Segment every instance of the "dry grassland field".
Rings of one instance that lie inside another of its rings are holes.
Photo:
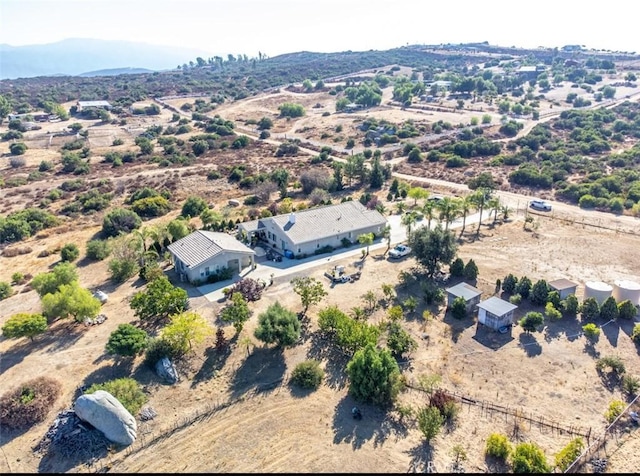
[[[416,311],[404,317],[403,325],[419,345],[400,366],[409,384],[415,386],[422,375],[441,375],[441,387],[466,398],[455,425],[446,427],[427,445],[414,417],[355,402],[349,395],[345,366],[349,359],[318,332],[317,311],[333,303],[345,311],[364,304],[363,295],[372,290],[381,300],[383,283],[396,288],[398,302],[420,294],[419,286],[401,287],[398,274],[416,265],[413,256],[390,262],[378,246],[363,261],[359,254],[340,259],[324,254],[304,273],[323,282],[329,295],[306,313],[300,343],[283,351],[261,344],[253,335],[260,313],[275,301],[297,312],[303,308],[291,285],[292,275],[280,275],[251,308],[252,316],[239,335],[217,317],[224,303],[209,300],[194,287],[180,283],[190,294],[190,307],[216,328],[223,328],[231,343],[227,353],[217,354],[212,335],[177,366],[182,379],[174,386],[162,384],[140,357],[130,363],[114,361],[105,351],[106,340],[119,324],[137,322],[128,300],[145,285],[137,276],[118,286],[110,282],[106,262],[81,261],[78,270],[83,287],[106,291],[110,297],[101,310],[108,318],[102,325],[86,326],[60,319],[32,343],[27,339],[0,339],[0,373],[3,391],[35,377],[48,376],[62,383],[62,394],[44,421],[22,432],[1,430],[0,472],[235,472],[450,472],[453,447],[463,445],[468,458],[463,464],[466,472],[505,472],[509,469],[483,455],[487,436],[497,432],[509,435],[512,442],[533,441],[543,449],[549,461],[578,434],[588,434],[593,441],[608,425],[604,415],[611,400],[626,400],[619,386],[607,387],[596,370],[595,362],[601,356],[620,356],[630,373],[640,377],[640,348],[629,338],[635,322],[618,320],[603,326],[599,340],[592,344],[583,334],[579,318],[545,322],[543,331],[527,334],[517,325],[504,335],[489,331],[472,317],[454,320],[443,306],[427,305],[420,299]],[[478,287],[486,298],[496,294],[495,282],[509,274],[550,281],[564,277],[579,284],[576,295],[582,299],[585,281],[600,280],[610,283],[620,279],[638,281],[640,274],[640,219],[583,210],[559,203],[551,215],[535,214],[535,228],[523,227],[527,197],[505,189],[500,196],[516,211],[507,221],[484,219],[478,239],[473,239],[476,223],[469,223],[457,253],[465,262],[472,258],[479,268]],[[335,98],[327,93],[304,94],[281,90],[220,106],[213,112],[237,123],[237,129],[253,138],[259,134],[244,122],[267,116],[274,120],[271,140],[256,142],[250,152],[227,150],[197,165],[164,169],[139,165],[113,169],[95,159],[92,179],[107,177],[124,190],[173,183],[173,199],[179,201],[196,194],[228,213],[227,201],[244,193],[224,180],[206,181],[207,171],[232,163],[269,168],[282,164],[273,154],[277,142],[286,137],[299,137],[308,148],[324,143],[340,150],[349,137],[356,137],[359,120],[372,116],[394,122],[407,120],[464,122],[488,112],[500,120],[496,110],[449,112],[405,110],[388,104],[388,89],[382,106],[366,113],[335,114]],[[92,455],[39,454],[33,451],[61,410],[70,409],[82,386],[131,375],[142,384],[157,417],[138,423],[138,439],[128,448],[97,449]],[[0,256],[0,281],[9,281],[16,271],[34,276],[50,270],[60,260],[58,252],[39,258],[41,251],[57,250],[66,243],[76,243],[84,257],[87,242],[101,232],[101,214],[81,216],[18,244],[32,251],[15,257]],[[159,117],[131,120],[126,127],[79,121],[90,131],[92,157],[131,147],[136,134],[154,124],[167,124],[173,114],[165,109]],[[607,472],[637,472],[640,467],[640,430],[625,416],[598,455],[608,458]],[[69,177],[53,175],[41,182],[0,192],[0,213],[5,214],[32,204]],[[64,123],[54,123],[26,135],[26,167],[36,168],[42,160],[57,160],[59,143],[47,144],[47,131],[61,129]],[[288,383],[295,365],[310,358],[319,360],[327,375],[316,391],[302,391]],[[18,312],[39,312],[39,296],[25,285],[0,303],[0,326]],[[323,274],[338,264],[363,273],[359,281],[332,285]],[[422,181],[431,191],[449,194],[465,193],[464,188],[436,174]],[[304,106],[308,115],[290,122],[277,117],[278,105],[291,100]],[[399,395],[399,404],[418,409],[428,404],[428,394],[411,387]],[[308,154],[286,159],[293,177],[308,165]],[[423,171],[398,163],[397,170],[419,181]],[[381,304],[368,319],[372,324],[385,320],[388,311]],[[11,169],[3,160],[0,171],[5,178],[22,172]],[[178,216],[179,207],[166,216],[145,222],[145,226]],[[364,418],[355,421],[350,410],[358,403]],[[175,109],[195,99],[166,100]],[[488,411],[486,403],[507,407],[509,412]],[[517,319],[533,308],[525,303],[516,310]],[[166,273],[176,282],[171,265],[165,263]],[[111,147],[114,138],[123,138],[124,145]],[[435,318],[425,321],[423,311],[430,310]],[[0,150],[8,158],[8,144],[1,143]],[[120,193],[115,201],[122,204],[126,194]],[[383,201],[390,212],[395,204]]]

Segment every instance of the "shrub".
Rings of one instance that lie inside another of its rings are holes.
[[[582,452],[584,448],[584,443],[582,438],[575,438],[566,446],[555,456],[555,462],[556,466],[563,472],[571,465]]]
[[[0,398],[0,425],[5,428],[14,429],[21,429],[30,427],[44,420],[60,395],[62,387],[60,383],[48,377],[38,377],[38,378],[28,381],[8,392]]]
[[[624,363],[619,357],[615,356],[604,356],[606,357],[599,358],[596,362],[596,369],[601,372],[606,371],[606,369],[620,376],[625,373],[626,369]]]
[[[418,427],[427,441],[432,440],[439,432],[444,422],[444,418],[438,409],[432,406],[427,406],[419,411],[418,416]]]
[[[605,413],[605,417],[608,423],[612,423],[616,418],[621,415],[624,410],[625,406],[624,402],[620,400],[615,400],[610,403],[608,408]]]
[[[21,155],[25,153],[28,148],[25,143],[19,142],[18,143],[14,143],[10,145],[10,153],[13,155]]]
[[[554,321],[558,320],[562,318],[562,313],[558,310],[556,308],[553,303],[549,302],[545,305],[545,316],[552,321]]]
[[[634,376],[624,375],[622,381],[622,387],[623,391],[632,396],[636,395],[640,386],[640,380]]]
[[[108,241],[102,240],[92,240],[87,243],[86,252],[86,257],[92,260],[99,261],[103,260],[109,256],[110,252],[110,245]]]
[[[62,248],[60,252],[61,260],[64,262],[73,262],[78,258],[80,253],[77,245],[73,243],[66,243]]]
[[[324,370],[320,367],[320,363],[315,360],[308,360],[297,365],[293,370],[291,378],[292,382],[301,387],[307,389],[317,389],[320,385],[324,376]]]
[[[638,344],[640,344],[640,324],[635,324],[631,335],[631,339]]]
[[[256,280],[251,278],[242,278],[230,288],[229,295],[233,295],[233,293],[240,293],[246,301],[250,302],[260,300],[264,286]]]
[[[133,211],[121,208],[115,208],[104,216],[102,231],[106,237],[113,237],[117,236],[122,232],[127,234],[141,226],[141,218]]]
[[[110,334],[106,347],[107,352],[114,355],[131,357],[143,352],[147,346],[148,342],[148,337],[147,332],[132,325],[126,324],[120,324],[116,330]]]
[[[2,281],[1,283],[0,281],[0,301],[5,299],[9,297],[13,294],[13,290],[10,284],[10,283]]]
[[[512,458],[513,473],[547,473],[551,472],[551,469],[547,463],[544,453],[535,443],[521,443],[516,446]]]
[[[437,389],[430,397],[429,402],[429,406],[437,408],[445,421],[452,421],[458,415],[458,407],[456,403],[455,398],[444,392],[443,390]]]
[[[592,323],[588,323],[582,327],[584,333],[588,338],[593,339],[594,339],[598,337],[600,333],[600,329],[599,328],[596,324]]]
[[[135,380],[131,378],[121,378],[98,384],[93,384],[83,393],[88,394],[92,394],[99,390],[103,390],[109,393],[113,396],[128,410],[131,415],[135,417],[138,413],[143,405],[148,401],[148,397],[144,392],[141,385]]]
[[[516,293],[509,297],[509,302],[513,304],[518,305],[520,304],[522,300],[522,296],[521,295]]]
[[[509,442],[506,435],[501,434],[497,433],[493,433],[487,438],[485,448],[485,454],[489,456],[506,460],[510,454],[512,450],[511,444]]]
[[[461,319],[465,318],[467,314],[466,303],[465,299],[461,296],[454,298],[451,308],[451,313],[453,317],[457,319]]]

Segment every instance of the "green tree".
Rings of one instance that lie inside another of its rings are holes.
[[[347,365],[347,371],[350,381],[349,394],[358,401],[369,402],[379,405],[385,405],[393,403],[402,388],[402,384],[400,370],[396,361],[391,354],[389,350],[376,348],[375,344],[369,342],[367,346],[357,351]]]
[[[562,314],[551,302],[547,302],[545,306],[545,315],[549,320],[554,321],[558,320],[562,318]]]
[[[6,117],[11,113],[12,109],[12,108],[11,104],[7,98],[2,95],[0,95],[0,124],[1,126],[3,122]]]
[[[144,352],[148,345],[149,339],[147,332],[130,324],[126,323],[119,325],[117,329],[110,334],[106,347],[106,351],[110,354],[126,357],[133,357]]]
[[[547,463],[544,453],[535,443],[521,443],[516,446],[512,458],[513,473],[547,473],[551,472],[551,469]]]
[[[305,110],[303,106],[299,104],[286,102],[280,105],[278,108],[282,117],[288,117],[293,118],[300,117],[305,115]]]
[[[473,281],[477,279],[479,271],[477,265],[473,259],[469,259],[469,260],[464,267],[463,271],[463,275],[466,280]]]
[[[268,117],[264,116],[258,121],[257,126],[259,130],[267,130],[272,128],[273,126],[273,121]]]
[[[57,318],[64,318],[71,316],[78,322],[83,322],[87,319],[93,318],[97,316],[101,308],[101,304],[99,300],[93,296],[89,290],[81,287],[77,281],[67,284],[60,285],[56,292],[44,295],[42,298],[42,303],[43,315],[50,319]]]
[[[450,197],[445,197],[436,203],[436,207],[439,211],[439,219],[445,222],[445,231],[448,231],[449,224],[457,217],[459,213],[458,203],[459,202]]]
[[[532,282],[528,277],[524,276],[519,279],[515,287],[515,292],[521,295],[525,299],[529,297],[532,286]]]
[[[163,276],[150,282],[147,286],[146,290],[135,293],[130,302],[130,306],[134,311],[135,316],[142,320],[158,320],[182,312],[188,308],[188,293],[183,289],[172,285],[167,277]]]
[[[600,314],[600,307],[597,300],[593,297],[587,297],[583,302],[580,308],[581,314],[583,319],[588,321],[592,321],[598,318]]]
[[[510,273],[504,279],[502,283],[502,290],[507,293],[509,294],[513,294],[515,292],[517,283],[518,281],[517,277]]]
[[[162,340],[168,342],[173,350],[179,355],[183,355],[192,350],[194,345],[198,345],[204,342],[207,336],[213,334],[213,329],[207,321],[198,313],[191,311],[187,311],[176,314],[170,316],[170,323],[162,329],[160,335]]]
[[[610,296],[602,303],[599,314],[601,319],[608,321],[617,319],[619,316],[619,311],[614,297]]]
[[[256,338],[267,344],[275,343],[279,347],[286,347],[291,346],[297,342],[300,336],[301,325],[296,313],[284,308],[277,300],[276,302],[270,305],[265,312],[259,315],[258,321],[258,325],[254,333]]]
[[[76,260],[79,256],[80,252],[78,246],[74,243],[66,243],[62,248],[60,252],[61,261],[66,262],[72,262]]]
[[[271,172],[270,179],[277,185],[281,198],[286,198],[289,179],[289,171],[284,168],[280,167]]]
[[[549,292],[549,287],[545,279],[540,279],[535,283],[531,289],[530,298],[532,304],[537,305],[541,305],[546,303]]]
[[[430,442],[440,431],[444,423],[444,418],[437,407],[433,406],[426,406],[419,411],[417,416],[418,418],[418,426],[427,442]]]
[[[476,230],[476,235],[479,235],[482,221],[482,214],[487,203],[490,197],[491,189],[480,187],[476,191],[469,195],[469,199],[474,206],[474,207],[478,209],[479,213],[478,226]]]
[[[457,246],[453,232],[443,230],[439,223],[433,230],[423,226],[409,235],[408,243],[412,250],[417,262],[424,267],[429,278],[433,278],[440,270],[440,266],[450,264],[455,257],[457,250]]]
[[[536,329],[544,323],[544,317],[541,313],[532,311],[526,314],[519,322],[521,326],[527,333],[536,331]]]
[[[204,210],[208,208],[207,202],[202,198],[198,196],[189,196],[186,200],[182,207],[181,216],[187,218],[191,218],[199,216]]]
[[[362,255],[366,257],[369,253],[369,248],[372,243],[373,243],[375,236],[373,233],[365,233],[358,235],[357,240],[358,238],[358,242],[362,245],[366,245],[366,254]]]
[[[311,305],[320,303],[324,297],[328,294],[325,290],[323,283],[315,278],[306,276],[295,278],[290,282],[293,286],[293,291],[300,296],[303,307],[303,314],[304,316]]]
[[[459,257],[455,258],[450,265],[449,270],[451,277],[462,277],[465,266],[464,261]]]
[[[465,299],[461,296],[454,298],[451,307],[451,314],[454,318],[458,319],[462,319],[466,317],[467,313],[466,303]]]
[[[102,233],[107,237],[113,237],[117,236],[121,233],[127,234],[141,226],[141,219],[136,213],[130,210],[121,208],[116,208],[107,213],[103,219]]]
[[[574,294],[569,294],[565,299],[561,301],[561,310],[565,316],[575,317],[580,309],[580,304],[577,298]]]
[[[41,314],[18,313],[10,317],[2,327],[2,335],[6,338],[13,338],[28,337],[32,342],[35,336],[44,333],[47,329],[48,326],[46,317]]]
[[[412,352],[416,350],[418,346],[417,342],[411,336],[406,330],[404,330],[399,322],[392,320],[387,326],[388,335],[387,336],[387,346],[395,358],[402,358],[403,354]]]
[[[31,287],[36,290],[36,291],[41,298],[47,294],[55,293],[63,285],[67,285],[77,281],[78,279],[78,275],[77,268],[71,263],[65,263],[63,262],[56,265],[51,272],[43,273],[36,275],[31,282]]]
[[[618,313],[620,318],[629,320],[634,318],[637,314],[637,310],[633,303],[629,300],[624,300],[618,304]]]
[[[408,190],[407,195],[410,198],[414,200],[414,206],[416,206],[418,200],[425,199],[429,196],[429,191],[422,187],[417,186],[419,187],[412,187]]]
[[[243,328],[244,324],[249,318],[251,314],[247,301],[240,292],[234,292],[231,296],[231,302],[226,305],[220,312],[220,320],[231,323],[238,334],[240,333]]]

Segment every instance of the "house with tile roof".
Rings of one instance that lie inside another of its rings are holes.
[[[221,272],[224,267],[238,273],[245,268],[254,265],[256,252],[229,234],[225,233],[198,230],[169,245],[168,250],[171,254],[174,268],[181,281],[187,281],[193,283],[206,282],[211,276]]]
[[[351,243],[356,243],[360,234],[373,233],[376,238],[381,237],[387,222],[386,218],[376,210],[371,210],[367,208],[358,201],[350,200],[338,204],[316,207],[286,214],[263,218],[238,224],[238,230],[245,233],[250,238],[254,235],[271,249],[288,257],[300,257],[309,256],[326,247],[339,248],[344,246],[347,240]]]

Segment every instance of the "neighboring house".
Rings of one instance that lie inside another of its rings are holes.
[[[347,240],[351,243],[357,243],[359,234],[372,233],[379,238],[387,224],[386,218],[377,211],[368,209],[358,201],[353,200],[337,204],[311,208],[288,214],[273,216],[238,224],[238,230],[246,233],[249,239],[254,235],[267,244],[271,248],[288,257],[302,257],[312,255],[317,251],[329,246],[333,248],[343,247]]]
[[[462,282],[454,286],[445,289],[447,296],[447,307],[451,307],[455,298],[461,297],[465,299],[467,312],[469,313],[475,311],[475,307],[479,304],[482,292],[478,289],[464,282]]]
[[[514,311],[518,307],[497,297],[493,296],[478,304],[478,322],[487,326],[495,330],[498,330],[503,327],[513,324]]]
[[[108,101],[100,100],[95,101],[78,101],[76,107],[77,105],[77,112],[79,112],[90,109],[104,109],[108,110],[112,108],[112,105]]]
[[[567,279],[562,278],[552,281],[551,280],[548,284],[551,290],[556,290],[559,294],[561,299],[565,299],[568,295],[572,294],[576,295],[577,284]]]
[[[172,256],[173,265],[181,281],[188,281],[192,283],[206,281],[209,276],[217,273],[223,268],[228,268],[238,272],[247,267],[254,265],[254,251],[229,234],[209,231],[197,230],[189,235],[169,245],[168,249]]]

